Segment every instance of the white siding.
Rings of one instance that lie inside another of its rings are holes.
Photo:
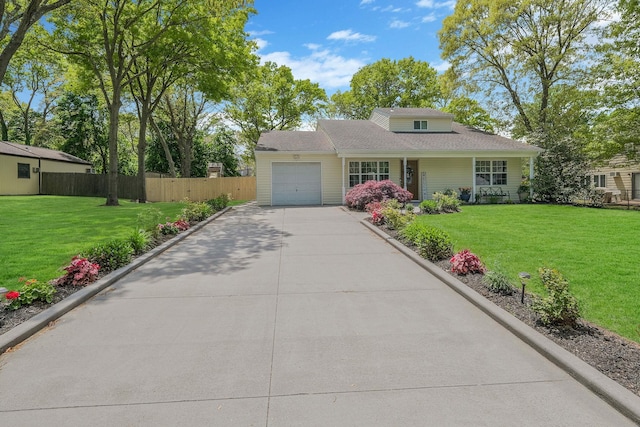
[[[256,180],[257,204],[268,206],[272,204],[271,196],[272,194],[272,162],[321,162],[322,190],[322,204],[337,205],[342,204],[342,177],[341,160],[334,154],[310,154],[276,153],[256,152]]]
[[[452,132],[452,119],[446,118],[418,118],[391,118],[389,130],[396,132]],[[426,120],[428,124],[427,130],[421,130],[419,131],[414,129],[414,120]]]
[[[640,163],[633,163],[628,161],[625,156],[617,156],[610,160],[608,164],[604,166],[595,168],[587,173],[588,176],[599,175],[605,175],[606,187],[610,190],[617,190],[621,192],[620,199],[624,200],[628,197],[633,199],[632,191],[633,187],[632,179],[634,174],[640,174]],[[636,188],[636,198],[640,197],[639,192],[640,188]]]
[[[92,168],[92,165],[79,164],[56,161],[43,159],[41,162],[41,171],[44,172],[67,173],[86,173],[86,170]]]
[[[427,198],[431,199],[434,192],[442,192],[447,189],[451,189],[459,192],[459,187],[473,187],[473,182],[475,178],[475,166],[473,165],[472,158],[433,158],[429,159],[421,159],[419,163],[420,172],[426,172],[426,190]],[[495,158],[477,157],[476,160],[507,160],[507,185],[498,186],[503,190],[509,192],[511,200],[518,201],[517,190],[521,182],[522,172],[522,158]],[[480,185],[475,189],[479,191]]]

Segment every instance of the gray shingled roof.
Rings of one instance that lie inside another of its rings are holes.
[[[260,138],[256,147],[256,151],[285,151],[318,152],[335,152],[334,147],[328,139],[325,134],[315,131],[270,131],[261,134]]]
[[[536,147],[507,138],[477,130],[457,123],[453,123],[453,132],[435,132],[431,133],[405,132],[395,132],[387,131],[369,120],[319,120],[318,126],[330,139],[338,152],[367,150],[376,151],[514,151],[521,151],[533,153],[543,151]]]
[[[92,163],[77,157],[60,151],[52,150],[40,147],[31,146],[3,141],[0,141],[0,154],[24,157],[44,159],[72,163],[91,165]]]

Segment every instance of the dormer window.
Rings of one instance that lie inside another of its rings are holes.
[[[427,128],[428,122],[425,120],[414,120],[414,130],[427,130]]]

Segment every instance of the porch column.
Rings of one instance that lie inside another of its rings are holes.
[[[407,190],[407,159],[408,158],[404,157],[403,162],[404,178],[403,176],[404,190]]]
[[[529,175],[529,181],[530,185],[529,196],[531,198],[533,198],[533,185],[532,187],[534,176],[534,157],[530,157],[529,160],[529,170],[530,168]]]
[[[475,169],[476,158],[472,156],[472,166],[471,170],[472,180],[472,187],[471,198],[472,202],[475,202],[476,188]]]
[[[342,204],[345,204],[346,193],[345,178],[345,166],[346,162],[344,156],[342,159]]]

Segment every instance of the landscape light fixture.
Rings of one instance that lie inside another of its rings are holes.
[[[521,281],[522,286],[521,303],[524,304],[525,289],[527,281],[531,278],[530,274],[526,272],[519,272],[519,277]]]

